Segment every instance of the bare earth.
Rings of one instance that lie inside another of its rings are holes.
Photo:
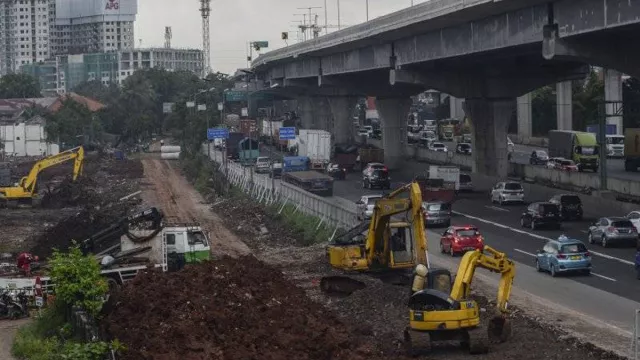
[[[24,318],[23,320],[13,321],[0,321],[0,359],[5,360],[15,360],[15,358],[11,356],[11,349],[14,338],[18,328],[25,324],[30,320]]]

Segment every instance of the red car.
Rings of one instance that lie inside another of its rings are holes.
[[[556,168],[560,170],[567,171],[578,171],[578,168],[574,161],[565,159],[563,159],[556,163]]]
[[[442,253],[449,253],[451,256],[468,251],[482,250],[484,246],[484,240],[480,232],[475,226],[468,225],[466,226],[450,226],[440,239],[440,249]]]

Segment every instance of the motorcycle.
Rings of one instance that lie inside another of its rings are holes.
[[[18,293],[15,297],[10,295],[7,291],[0,294],[0,319],[10,319],[14,320],[29,316],[28,309],[28,297],[23,293]]]

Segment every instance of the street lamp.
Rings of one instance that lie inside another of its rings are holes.
[[[239,71],[245,74],[245,85],[242,87],[246,89],[246,95],[247,117],[249,117],[250,111],[250,103],[249,80],[249,75],[255,75],[255,73],[248,69],[239,69]],[[249,153],[251,156],[252,148],[252,140],[253,142],[251,131],[251,127],[249,127]],[[253,168],[250,168],[250,182],[253,183]]]
[[[194,94],[193,99],[195,113],[197,114],[197,97],[200,95],[211,92],[216,90],[215,86],[210,88],[208,89],[203,89]],[[211,152],[210,145],[211,143],[209,139],[207,139],[208,147],[208,156],[211,157]],[[205,114],[207,123],[207,132],[210,126],[209,120],[209,117]]]
[[[369,0],[365,0],[366,2],[366,20],[368,23],[369,19]]]

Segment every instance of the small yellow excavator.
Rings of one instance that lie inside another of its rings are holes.
[[[413,182],[394,191],[376,202],[375,208],[370,222],[363,222],[334,240],[326,249],[329,263],[333,268],[352,275],[365,273],[371,275],[378,275],[384,281],[407,285],[411,284],[411,271],[417,264],[425,264],[427,260],[427,245],[422,204],[422,198],[419,184]],[[363,283],[348,276],[326,276],[321,279],[320,287],[324,292],[348,294],[364,287]],[[404,214],[402,221],[393,221],[392,216]],[[399,197],[408,193],[408,198]]]
[[[43,159],[36,162],[30,171],[27,176],[23,177],[16,186],[0,188],[0,206],[14,207],[21,203],[29,203],[33,206],[38,206],[42,200],[40,195],[37,192],[37,187],[38,175],[45,169],[56,166],[71,160],[75,160],[73,171],[73,182],[82,174],[84,161],[84,148],[80,146]]]
[[[507,308],[515,275],[515,264],[502,253],[486,245],[483,251],[468,252],[462,257],[453,286],[451,280],[442,270],[438,270],[437,277],[423,265],[417,265],[409,305],[409,325],[404,334],[406,350],[410,356],[416,356],[431,351],[431,342],[442,341],[460,341],[462,346],[468,348],[471,354],[487,353],[492,340],[506,341],[511,336],[511,327],[507,316],[508,312]],[[483,268],[501,274],[495,313],[489,323],[483,325],[480,320],[480,309],[476,301],[471,299],[471,285],[476,268]]]

